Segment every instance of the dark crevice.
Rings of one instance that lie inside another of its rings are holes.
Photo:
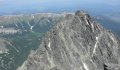
[[[109,70],[107,68],[108,66],[104,64],[104,70]]]

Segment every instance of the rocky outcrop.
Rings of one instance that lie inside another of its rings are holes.
[[[11,28],[0,28],[0,34],[14,34],[18,32],[19,32],[21,31]]]
[[[120,43],[118,38],[111,32],[105,29],[90,17],[86,12],[82,11],[79,11],[74,14],[68,14],[64,15],[66,16],[64,20],[63,20],[54,27],[51,31],[46,34],[40,46],[36,51],[32,51],[28,58],[23,64],[22,66],[17,69],[20,70],[120,70]]]
[[[9,51],[6,46],[7,42],[5,39],[0,38],[0,55],[5,53],[9,53],[7,52]]]

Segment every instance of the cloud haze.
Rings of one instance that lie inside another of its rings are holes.
[[[103,6],[107,8],[107,7],[111,7],[120,5],[120,1],[118,0],[4,0],[4,3],[3,0],[0,0],[0,12],[8,11],[12,11],[19,10],[17,11],[24,10],[40,10],[40,11],[44,10],[42,11],[46,10],[46,11],[55,9],[59,10],[72,9],[70,10],[75,9],[85,8],[98,7],[103,7]]]

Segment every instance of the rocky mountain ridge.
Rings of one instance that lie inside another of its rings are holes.
[[[17,70],[120,70],[120,41],[113,33],[109,31],[104,28],[94,20],[90,17],[90,15],[83,11],[78,11],[74,14],[69,14],[65,15],[65,18],[56,24],[57,25],[53,27],[53,29],[46,33],[45,37],[43,39],[41,44],[37,50],[36,51],[32,51],[28,58],[23,64],[23,65],[18,68]]]

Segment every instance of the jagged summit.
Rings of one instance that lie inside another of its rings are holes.
[[[90,18],[90,16],[86,11],[82,10],[77,10],[79,11],[75,12],[75,15],[78,16],[82,17],[86,16]]]
[[[80,22],[82,21],[86,23],[88,25],[94,26],[92,25],[95,23],[97,23],[86,11],[81,10],[80,12],[80,10],[76,12],[75,15],[76,19],[79,19],[77,18],[81,19]],[[98,25],[99,25],[100,24],[98,24]]]
[[[89,14],[85,11],[83,10],[78,10],[79,11],[75,12],[75,15],[84,15]]]
[[[78,11],[78,12],[75,13],[75,15],[66,15],[66,17],[64,17],[64,20],[62,20],[53,27],[53,29],[46,33],[45,37],[44,37],[42,42],[40,46],[36,51],[32,52],[31,53],[28,58],[23,64],[22,66],[17,69],[20,70],[120,70],[120,42],[114,34],[105,29],[100,25],[90,18],[88,17],[87,13]],[[78,17],[79,16],[81,17]]]

